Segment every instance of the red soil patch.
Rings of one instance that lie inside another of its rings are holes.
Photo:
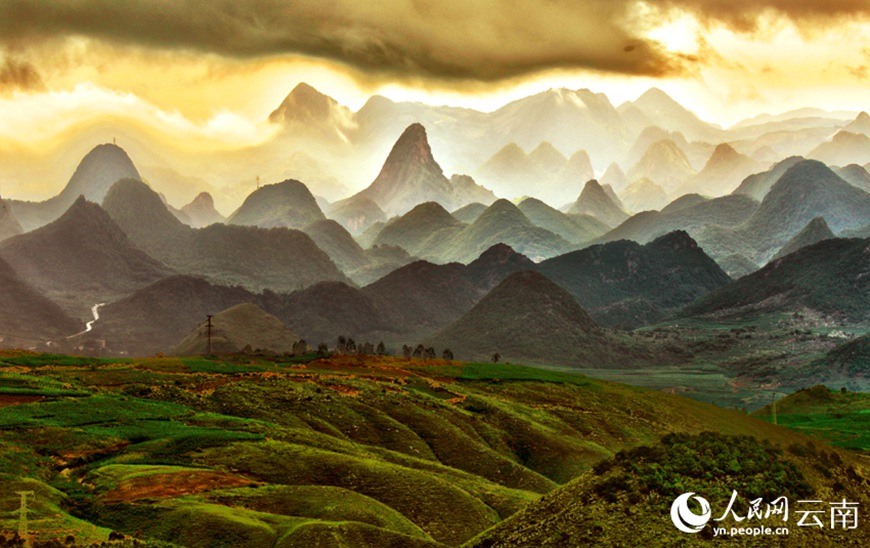
[[[247,479],[220,473],[203,471],[204,472],[189,471],[185,472],[162,474],[155,474],[132,478],[123,482],[115,489],[106,493],[102,498],[105,503],[127,502],[144,499],[150,499],[169,498],[198,493],[220,488],[249,486],[256,483]]]
[[[41,401],[45,399],[43,396],[21,395],[0,395],[0,407],[4,407]]]

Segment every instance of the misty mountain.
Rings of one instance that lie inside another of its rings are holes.
[[[485,184],[503,196],[512,197],[520,196],[527,193],[530,188],[544,178],[552,175],[547,175],[537,161],[516,144],[512,142],[506,145],[484,163],[476,172],[477,177]],[[560,153],[561,163],[557,169],[563,167],[567,161]]]
[[[403,214],[422,202],[433,201],[450,210],[474,201],[479,201],[480,190],[472,193],[468,192],[468,181],[464,179],[455,181],[461,186],[454,187],[444,174],[441,168],[433,157],[425,129],[421,124],[415,123],[408,126],[396,142],[377,177],[371,185],[354,196],[369,198],[389,215]]]
[[[266,350],[278,353],[292,352],[294,344],[300,339],[281,321],[252,303],[244,303],[231,307],[212,316],[210,330],[205,320],[171,349],[172,355],[182,356],[203,355],[210,349],[212,353],[239,353],[249,346],[251,350]]]
[[[600,183],[603,185],[610,185],[615,191],[619,192],[623,190],[630,182],[625,174],[618,164],[614,162],[610,164],[603,175],[600,179]]]
[[[33,230],[57,219],[81,196],[94,203],[101,203],[112,184],[123,178],[141,179],[140,175],[125,151],[114,144],[102,144],[97,146],[84,156],[67,184],[59,194],[43,202],[34,202],[12,201],[10,204],[15,215],[25,231]]]
[[[807,157],[833,166],[845,166],[851,164],[858,164],[863,165],[870,162],[870,137],[862,133],[858,134],[843,130],[838,132],[829,140],[819,145],[809,153]]]
[[[833,169],[835,173],[847,182],[860,189],[866,192],[870,192],[870,175],[865,168],[856,164],[851,164],[844,167]]]
[[[723,143],[717,146],[702,170],[687,180],[673,194],[680,195],[694,193],[703,195],[718,196],[730,193],[739,186],[745,178],[764,169],[763,165],[749,157],[739,153],[727,143]]]
[[[844,131],[854,134],[862,134],[870,138],[870,116],[867,112],[861,111],[853,121],[843,128]]]
[[[216,223],[223,223],[227,219],[215,209],[213,197],[207,192],[201,192],[191,202],[184,206],[181,210],[190,220],[190,225],[194,228],[201,228]]]
[[[464,223],[469,224],[473,222],[486,210],[488,206],[481,203],[475,202],[462,207],[456,210],[451,213],[456,219]]]
[[[700,297],[727,284],[730,280],[723,270],[708,256],[686,232],[677,231],[658,238],[643,246],[635,242],[624,240],[594,246],[547,260],[538,265],[538,270],[566,290],[601,324],[626,327],[634,327],[655,322]]]
[[[643,116],[635,123],[640,129],[650,126],[656,126],[668,131],[679,132],[691,141],[702,141],[715,142],[721,140],[722,129],[701,120],[693,113],[678,103],[663,91],[657,88],[651,88],[634,101],[619,106],[618,111],[624,115],[631,109],[638,111]]]
[[[667,196],[663,188],[646,178],[642,178],[629,185],[621,192],[620,197],[627,210],[636,212],[654,210],[660,210],[669,203]]]
[[[772,260],[776,260],[805,247],[826,240],[835,238],[835,234],[831,231],[823,217],[816,217],[802,230],[790,240],[773,256]]]
[[[433,254],[445,262],[455,261],[467,264],[477,258],[487,249],[498,243],[505,243],[518,252],[534,260],[554,256],[571,249],[571,244],[563,238],[548,230],[535,226],[517,206],[506,200],[497,200],[471,224],[465,227],[451,239],[442,241]]]
[[[393,245],[398,246],[419,257],[437,257],[440,248],[464,229],[465,225],[450,214],[439,204],[435,202],[425,202],[415,207],[400,217],[390,221],[380,232],[375,240],[373,245]]]
[[[168,267],[148,255],[133,244],[121,229],[101,207],[80,197],[59,219],[31,232],[19,235],[0,243],[0,255],[22,278],[68,310],[79,312],[87,309],[95,303],[108,301],[140,288],[172,273]]]
[[[287,132],[301,133],[305,138],[312,139],[328,144],[343,143],[348,141],[356,130],[356,123],[352,112],[332,98],[318,91],[302,81],[286,97],[278,108],[269,115],[269,122],[284,124]]]
[[[303,183],[293,180],[288,180],[280,183],[265,185],[249,195],[244,202],[227,220],[227,224],[253,226],[264,228],[284,227],[297,229],[301,229],[317,221],[325,219],[324,215],[317,204],[316,200],[309,190]]]
[[[647,178],[664,188],[669,193],[673,192],[693,176],[696,172],[683,152],[671,139],[654,142],[647,150],[642,157],[627,173],[628,180],[633,181],[643,178]]]
[[[859,227],[870,223],[870,195],[844,181],[822,163],[811,160],[804,160],[794,165],[775,183],[758,208],[734,236],[752,249],[755,255],[752,259],[762,264],[816,217],[823,217],[832,231],[838,233],[846,229]],[[709,239],[728,236],[714,233],[709,235]]]
[[[541,363],[567,365],[574,367],[627,367],[626,355],[633,353],[621,340],[599,327],[571,295],[543,275],[535,272],[527,271],[512,274],[490,292],[463,316],[427,340],[426,345],[437,349],[450,348],[458,359],[488,361],[493,354],[500,353],[501,360],[535,364]]]
[[[587,182],[579,196],[572,206],[569,208],[568,213],[578,215],[589,215],[612,227],[617,226],[628,218],[628,214],[622,209],[596,180],[592,179]]]
[[[808,309],[827,315],[856,322],[866,322],[870,317],[870,294],[867,290],[867,278],[870,273],[870,265],[866,259],[870,249],[870,240],[850,239],[830,239],[804,248],[771,262],[763,268],[700,299],[683,310],[681,315],[696,317],[750,317],[771,312],[793,312]]]
[[[584,214],[566,214],[550,206],[536,198],[526,198],[517,206],[535,226],[548,230],[574,244],[578,244],[592,240],[604,234],[609,230],[609,226],[592,216]]]
[[[751,175],[745,178],[737,188],[733,192],[733,194],[741,194],[749,196],[760,202],[763,200],[772,187],[786,171],[796,164],[804,160],[804,158],[799,156],[792,156],[781,161],[776,164],[769,170]]]
[[[324,219],[315,222],[302,229],[330,258],[344,273],[348,274],[355,270],[369,265],[370,261],[365,252],[348,231],[337,222],[330,219]]]
[[[26,348],[34,345],[38,342],[71,335],[83,329],[82,323],[74,320],[56,304],[48,299],[27,283],[22,280],[9,264],[0,258],[0,301],[3,305],[0,309],[0,341],[4,347],[15,346]]]
[[[288,292],[325,280],[349,281],[330,259],[307,234],[297,230],[278,228],[267,229],[255,227],[215,224],[199,229],[193,229],[183,224],[168,212],[156,193],[143,183],[130,179],[119,182],[111,189],[104,202],[104,208],[136,245],[181,273],[205,276],[212,282],[228,285],[241,285],[253,291],[265,289]]]
[[[387,221],[387,216],[384,212],[372,199],[357,195],[353,197],[333,203],[329,207],[327,211],[328,217],[338,222],[354,235],[358,235],[364,232],[374,224]]]
[[[0,241],[19,234],[22,232],[22,228],[7,202],[0,198]]]

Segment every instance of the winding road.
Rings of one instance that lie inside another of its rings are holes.
[[[100,303],[94,305],[91,309],[94,319],[86,323],[86,329],[78,333],[68,336],[67,339],[70,339],[84,334],[91,331],[95,322],[99,320],[99,308],[105,305],[105,303]]]

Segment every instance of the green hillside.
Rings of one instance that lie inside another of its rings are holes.
[[[184,546],[457,546],[496,525],[546,494],[543,503],[561,496],[558,487],[579,477],[582,485],[599,463],[625,450],[655,442],[667,432],[699,433],[705,430],[754,436],[773,446],[806,445],[805,437],[745,415],[680,397],[567,374],[514,366],[342,355],[314,361],[312,356],[269,361],[251,355],[236,359],[172,358],[105,360],[8,352],[0,355],[0,503],[0,533],[8,538],[17,527],[15,490],[27,489],[38,493],[30,517],[37,541],[74,538],[76,545],[104,541],[112,530],[138,539]],[[857,466],[849,453],[836,453],[843,466]],[[755,445],[747,443],[746,456],[755,459]],[[587,508],[590,516],[607,508]]]

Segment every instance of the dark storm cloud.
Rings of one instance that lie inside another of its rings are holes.
[[[36,68],[31,64],[8,56],[0,65],[0,93],[18,90],[26,91],[41,90],[45,87],[42,77]]]
[[[683,72],[695,59],[669,54],[641,35],[649,17],[656,17],[671,8],[687,10],[705,19],[720,22],[741,31],[753,31],[759,16],[772,10],[802,23],[836,15],[869,13],[868,1],[828,0],[775,0],[767,2],[748,0],[647,0],[646,5],[658,9],[641,16],[629,9],[639,4],[609,0],[399,0],[371,2],[340,0],[253,1],[223,0],[140,1],[90,0],[4,0],[0,5],[0,41],[15,47],[61,37],[80,36],[144,48],[179,49],[243,58],[296,54],[336,61],[369,75],[426,79],[467,80],[497,80],[552,68],[584,68],[626,74],[661,76]]]

